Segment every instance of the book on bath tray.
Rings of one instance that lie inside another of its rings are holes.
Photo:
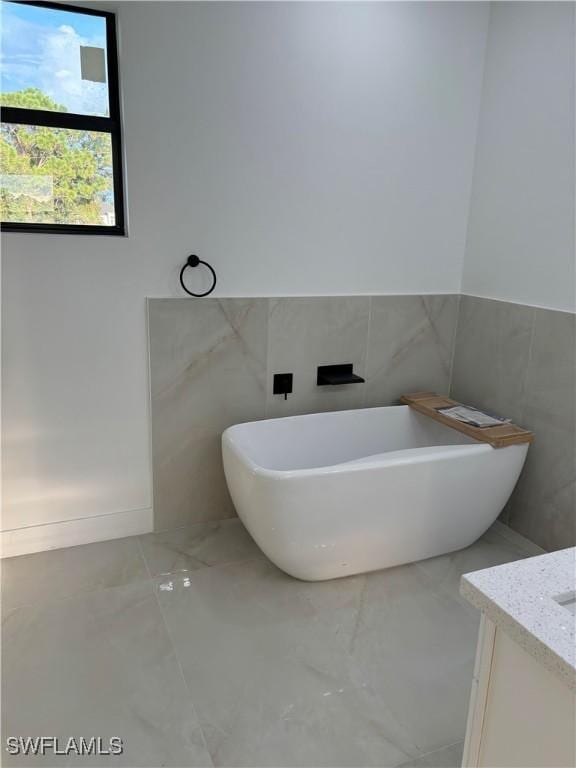
[[[475,427],[482,428],[497,426],[507,423],[511,423],[511,419],[489,415],[473,407],[464,405],[451,406],[436,408],[437,412],[461,422]]]

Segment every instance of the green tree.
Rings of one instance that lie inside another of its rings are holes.
[[[66,106],[57,103],[37,88],[28,88],[21,91],[9,93],[0,94],[0,104],[3,106],[17,107],[33,109],[38,109],[50,111],[67,112]]]
[[[12,222],[91,224],[101,224],[101,204],[112,191],[112,165],[110,136],[105,133],[57,128],[3,123],[0,135],[0,162],[2,174],[2,220]],[[29,88],[19,92],[1,94],[0,101],[1,105],[55,111],[67,110],[37,89]]]

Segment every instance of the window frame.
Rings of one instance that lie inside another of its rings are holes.
[[[1,106],[1,121],[7,123],[103,132],[109,134],[111,139],[112,166],[115,218],[115,226],[96,225],[20,222],[1,222],[1,232],[14,232],[126,236],[125,213],[120,100],[116,24],[116,14],[112,12],[41,0],[4,0],[10,2],[78,13],[104,18],[106,23],[107,70],[108,79],[109,117],[85,115],[74,113]]]

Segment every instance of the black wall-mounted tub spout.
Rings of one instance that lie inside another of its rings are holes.
[[[317,370],[317,386],[350,384],[357,383],[364,383],[365,379],[357,375],[353,371],[353,364],[343,364],[319,366]]]

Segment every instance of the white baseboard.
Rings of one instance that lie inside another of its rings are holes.
[[[0,558],[11,557],[43,551],[126,537],[151,532],[153,528],[152,508],[148,508],[45,524],[0,532]]]
[[[12,557],[27,554],[148,533],[153,531],[153,513],[151,508],[148,508],[45,524],[0,532],[0,558]],[[543,549],[499,521],[493,524],[494,531],[531,555],[545,554]]]

